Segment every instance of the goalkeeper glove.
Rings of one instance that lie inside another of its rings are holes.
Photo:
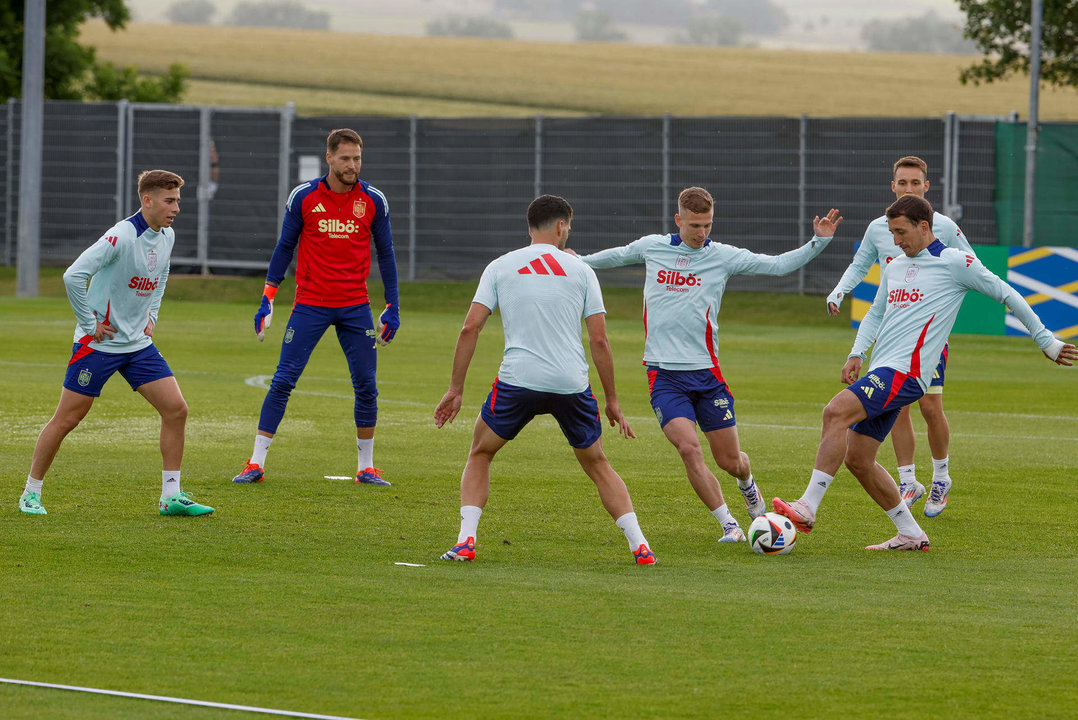
[[[384,346],[393,340],[400,325],[399,305],[392,303],[387,303],[386,308],[380,316],[378,322],[378,336],[377,341],[378,345]]]
[[[278,288],[266,283],[259,308],[254,317],[254,326],[257,338],[260,342],[264,341],[265,331],[270,327],[273,313],[273,301],[278,289]]]

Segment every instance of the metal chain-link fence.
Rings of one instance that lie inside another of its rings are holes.
[[[363,177],[387,195],[401,277],[407,280],[474,279],[496,255],[527,243],[524,209],[538,193],[566,196],[576,210],[570,244],[582,254],[623,244],[646,234],[672,232],[678,191],[693,184],[708,188],[716,199],[714,239],[772,255],[791,249],[810,237],[812,218],[836,206],[846,218],[831,251],[787,278],[736,278],[731,288],[822,293],[832,289],[867,226],[893,199],[889,185],[892,164],[900,155],[919,155],[930,165],[930,202],[960,222],[974,244],[994,244],[994,118],[950,116],[943,118],[768,118],[714,117],[476,118],[294,117],[292,108],[265,109],[136,104],[46,103],[41,212],[41,260],[48,264],[67,264],[112,223],[136,210],[135,177],[144,169],[166,168],[186,179],[173,271],[228,272],[264,270],[275,245],[287,195],[297,183],[325,172],[325,137],[332,128],[353,127],[364,137]],[[11,265],[15,257],[20,112],[17,101],[0,107],[0,260]],[[604,275],[604,282],[637,282],[638,270]]]

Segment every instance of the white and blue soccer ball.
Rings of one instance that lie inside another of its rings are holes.
[[[768,512],[753,520],[748,531],[748,539],[754,552],[767,555],[786,554],[792,551],[795,545],[797,533],[793,523],[785,516],[772,512]]]

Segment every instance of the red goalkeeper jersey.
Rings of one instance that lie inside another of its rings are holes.
[[[267,273],[267,281],[279,285],[298,247],[296,303],[325,307],[343,307],[369,302],[366,281],[370,271],[372,240],[375,247],[388,302],[396,302],[397,288],[396,268],[387,200],[381,192],[361,179],[346,193],[337,193],[331,190],[324,176],[297,186],[288,199],[282,230]]]

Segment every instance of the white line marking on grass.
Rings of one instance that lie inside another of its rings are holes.
[[[333,480],[355,480],[354,476],[335,476],[325,475],[323,478]]]
[[[245,385],[268,390],[272,379],[272,375],[258,375],[245,379]],[[334,393],[326,393],[294,389],[291,393],[352,400],[355,396],[351,394],[347,395]],[[378,402],[382,404],[400,405],[422,407],[427,407],[431,403],[425,403],[412,401],[392,400],[379,397]]]
[[[426,567],[426,564],[419,564],[403,562],[396,562],[393,564],[397,566],[414,567]]]
[[[57,684],[4,678],[0,678],[0,683],[66,690],[88,693],[147,700],[216,708],[263,714],[323,720],[362,720],[357,718],[274,709],[172,697]]]
[[[952,437],[1032,440],[1067,441],[1078,441],[1078,436],[1066,437],[1042,436],[1014,435],[967,433],[956,433],[952,432]],[[738,427],[744,427],[785,430],[794,430],[820,432],[820,427],[812,426],[796,426],[752,423],[738,423]],[[629,417],[633,421],[642,421],[650,418]]]

